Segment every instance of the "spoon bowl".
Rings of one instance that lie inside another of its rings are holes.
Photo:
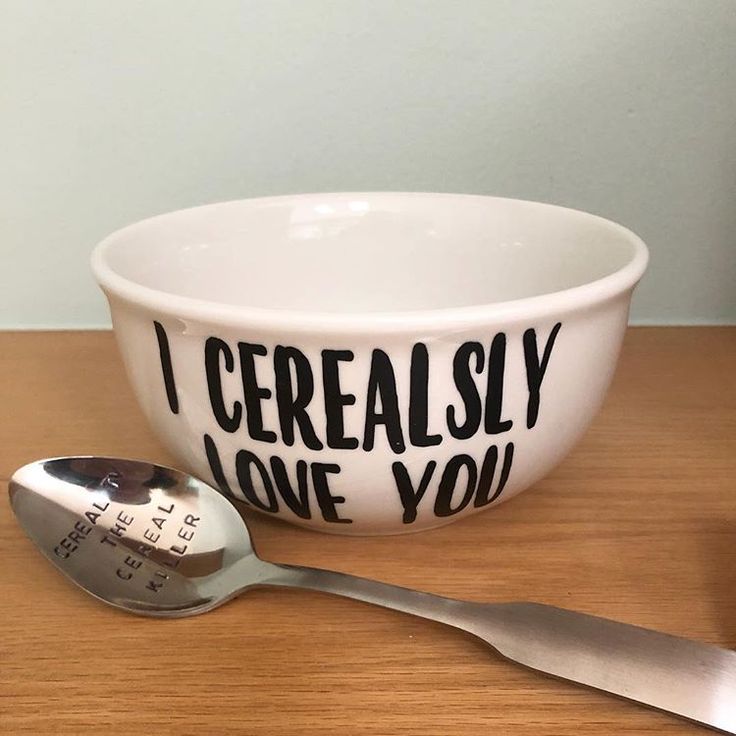
[[[10,484],[11,506],[25,530],[48,559],[71,580],[101,600],[132,612],[154,616],[182,616],[205,612],[221,604],[244,589],[244,579],[256,584],[268,565],[257,558],[247,528],[235,507],[203,482],[174,469],[144,462],[102,457],[67,457],[45,460],[27,465],[16,472]]]

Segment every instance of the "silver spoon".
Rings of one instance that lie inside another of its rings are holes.
[[[61,571],[96,598],[133,613],[163,617],[179,617],[205,613],[254,586],[298,587],[349,597],[447,624],[478,636],[506,658],[536,670],[623,697],[736,735],[736,652],[597,617],[535,603],[484,604],[454,600],[331,571],[269,563],[257,557],[245,525],[237,510],[217,490],[179,471],[138,461],[95,457],[70,457],[38,461],[16,471],[9,485],[11,505],[26,533]]]

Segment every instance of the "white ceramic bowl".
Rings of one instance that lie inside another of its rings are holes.
[[[344,534],[396,533],[436,527],[509,499],[547,474],[579,439],[600,406],[613,374],[626,326],[632,290],[646,269],[647,251],[640,239],[625,228],[595,216],[546,204],[468,195],[389,193],[343,193],[276,197],[216,204],[162,215],[127,227],[105,238],[92,255],[93,270],[108,298],[121,354],[141,407],[161,439],[185,468],[254,508],[303,526]]]

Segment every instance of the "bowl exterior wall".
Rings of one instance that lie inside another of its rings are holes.
[[[275,332],[255,323],[235,327],[154,312],[108,293],[116,337],[134,393],[156,434],[186,470],[255,509],[307,527],[339,534],[387,534],[417,531],[442,525],[508,500],[542,478],[563,459],[585,431],[601,405],[615,369],[628,317],[631,290],[597,304],[523,321],[494,320],[490,306],[488,322],[414,331],[398,329],[369,331],[293,329]]]

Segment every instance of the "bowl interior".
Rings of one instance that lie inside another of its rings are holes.
[[[102,243],[100,257],[111,272],[126,281],[168,294],[222,304],[265,309],[362,313],[440,309],[506,302],[565,290],[610,276],[630,264],[641,247],[633,233],[609,221],[574,210],[523,201],[463,195],[379,194],[320,194],[248,200],[206,206],[159,216],[118,231]]]

